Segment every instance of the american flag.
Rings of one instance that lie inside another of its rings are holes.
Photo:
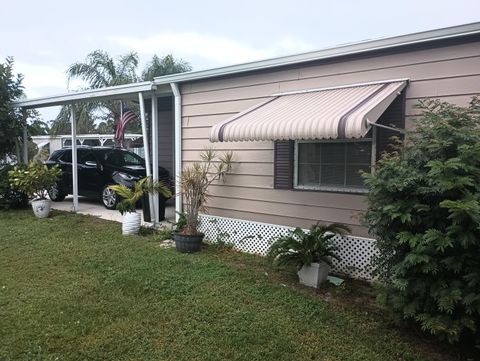
[[[124,139],[125,129],[128,123],[137,119],[138,119],[136,114],[130,109],[126,107],[124,108],[123,109],[123,113],[119,120],[118,119],[115,131],[115,139],[118,141],[123,141]]]

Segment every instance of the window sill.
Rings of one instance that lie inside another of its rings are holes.
[[[298,185],[293,188],[294,190],[301,191],[327,192],[336,193],[360,194],[364,195],[368,193],[368,189],[364,188],[356,188],[336,187],[332,187],[324,186],[320,187],[308,186],[300,186]]]

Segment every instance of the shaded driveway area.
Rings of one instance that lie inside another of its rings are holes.
[[[90,215],[104,219],[118,222],[122,222],[122,216],[119,211],[106,209],[100,201],[96,199],[92,199],[79,196],[79,208],[78,213]],[[71,212],[73,209],[73,196],[67,196],[63,202],[51,202],[53,209]],[[161,222],[161,224],[167,224],[175,221],[175,207],[169,202],[167,205],[165,215],[166,221]],[[137,208],[137,212],[142,213],[142,224],[144,223],[142,210]]]

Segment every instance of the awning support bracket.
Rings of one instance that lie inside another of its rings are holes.
[[[406,130],[404,129],[396,128],[380,124],[374,123],[376,122],[372,122],[369,120],[367,120],[367,122],[369,125],[385,129],[401,133],[401,134],[405,134],[406,132]]]

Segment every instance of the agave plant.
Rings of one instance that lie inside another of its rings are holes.
[[[152,181],[151,177],[145,177],[135,183],[133,190],[124,185],[112,185],[108,187],[116,192],[118,196],[120,196],[122,200],[118,203],[117,208],[122,215],[128,212],[136,212],[136,204],[142,197],[144,193],[160,193],[166,198],[172,197],[172,194],[168,186],[161,181],[155,182]]]
[[[279,265],[294,265],[299,269],[317,262],[324,262],[331,266],[331,262],[332,258],[339,260],[339,258],[335,253],[336,249],[333,238],[337,235],[344,235],[350,231],[349,227],[343,224],[335,223],[328,225],[324,225],[317,223],[310,228],[307,232],[297,226],[289,235],[278,239],[273,243],[269,251],[269,256]]]

